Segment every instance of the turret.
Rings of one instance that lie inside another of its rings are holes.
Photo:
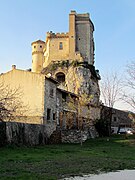
[[[45,42],[40,40],[36,40],[38,41],[32,42],[31,47],[32,45],[32,72],[40,73],[43,68],[44,57],[43,50],[45,47]]]

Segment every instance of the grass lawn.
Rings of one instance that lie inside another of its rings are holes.
[[[129,139],[125,139],[125,136],[115,136],[111,137],[109,141],[105,138],[92,139],[87,141],[82,146],[79,144],[70,144],[50,145],[39,147],[29,147],[31,148],[23,147],[4,147],[0,148],[0,179],[29,179],[33,180],[42,179],[52,180],[75,175],[80,175],[84,174],[97,173],[104,171],[104,172],[117,170],[128,169],[135,169],[135,137],[133,136],[127,138]]]

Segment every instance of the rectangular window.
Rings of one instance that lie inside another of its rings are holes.
[[[66,93],[62,93],[62,99],[65,103],[66,101],[66,95],[67,97]]]
[[[117,118],[115,117],[113,117],[113,121],[116,122],[117,120]]]
[[[51,114],[51,109],[47,108],[47,120],[50,120]]]
[[[63,48],[63,43],[61,41],[59,44],[59,50],[62,50]]]
[[[54,112],[53,114],[53,120],[57,119],[56,118],[56,114]]]

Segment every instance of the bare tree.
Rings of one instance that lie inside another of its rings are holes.
[[[8,120],[8,121],[12,120],[15,116],[22,116],[24,112],[25,110],[26,112],[26,108],[23,104],[21,100],[22,94],[21,89],[20,91],[20,87],[16,88],[10,88],[10,86],[8,85],[4,85],[4,83],[1,83],[0,86],[0,121]]]
[[[135,62],[131,61],[133,62],[131,62],[127,65],[126,72],[126,76],[125,85],[126,89],[124,93],[123,94],[123,100],[132,107],[133,111],[135,111]]]
[[[101,96],[103,100],[104,105],[108,106],[109,107],[113,108],[115,103],[121,99],[121,91],[123,87],[123,82],[121,78],[120,78],[116,72],[115,73],[111,73],[106,75],[102,77],[101,88],[100,87],[101,92]]]
[[[128,86],[133,89],[135,90],[135,62],[132,61],[129,65],[128,63],[127,70],[128,77],[127,78]]]

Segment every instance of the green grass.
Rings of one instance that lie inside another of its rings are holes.
[[[135,137],[132,136],[125,140],[125,136],[114,136],[109,139],[109,141],[105,138],[92,139],[85,142],[82,147],[80,144],[70,144],[50,145],[39,147],[33,147],[29,148],[25,147],[15,147],[13,146],[0,148],[0,179],[29,179],[33,180],[42,179],[50,180],[57,179],[70,176],[86,174],[103,172],[119,170],[126,169],[135,169]]]

